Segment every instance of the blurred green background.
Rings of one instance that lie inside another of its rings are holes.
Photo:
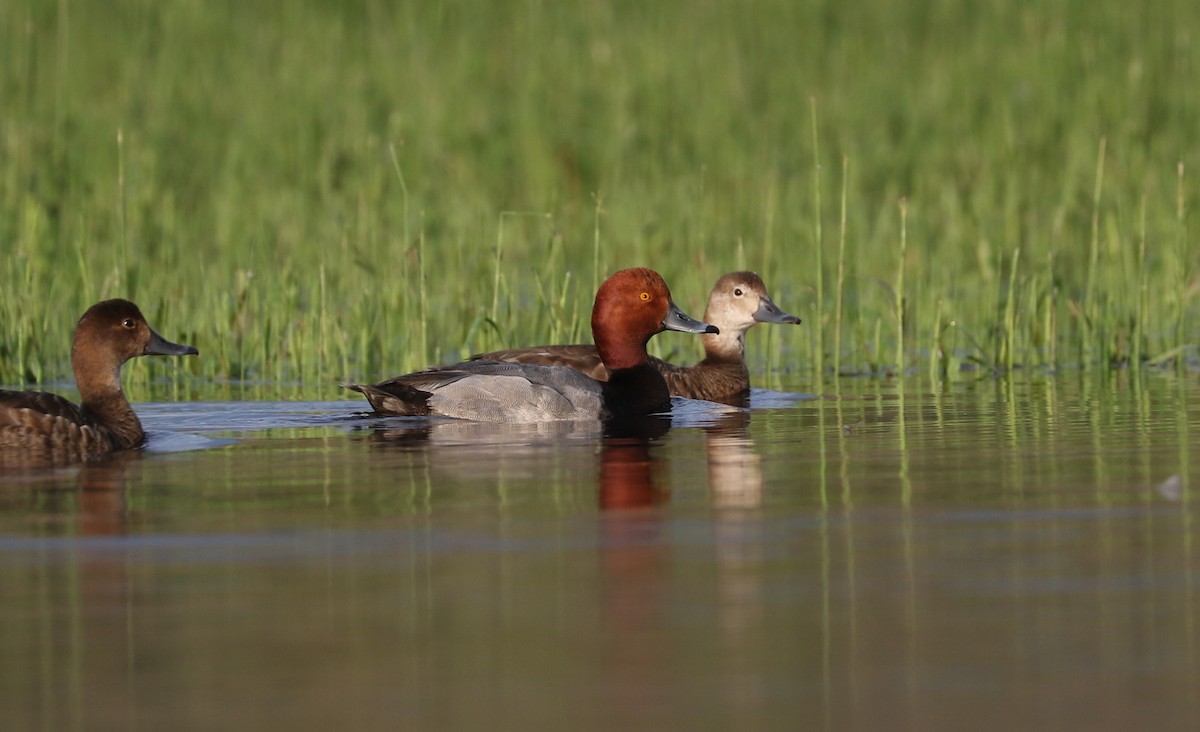
[[[159,382],[285,384],[293,395],[336,396],[338,380],[369,381],[494,347],[585,340],[594,285],[613,269],[644,264],[664,273],[680,306],[699,317],[710,286],[722,272],[745,267],[762,273],[779,305],[805,319],[800,328],[761,328],[749,337],[755,383],[820,382],[833,374],[927,373],[933,378],[961,378],[965,366],[989,373],[1195,364],[1200,252],[1195,244],[1200,80],[1200,5],[1186,0],[997,2],[660,1],[494,2],[7,0],[0,13],[0,384],[36,383],[69,377],[69,336],[79,313],[99,298],[135,299],[162,335],[198,346],[200,359],[157,360],[128,369],[134,390]],[[652,352],[682,361],[698,358],[699,340],[668,333],[653,340]]]

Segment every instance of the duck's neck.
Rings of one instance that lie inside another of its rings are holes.
[[[743,362],[745,349],[745,330],[731,328],[729,329],[722,328],[719,334],[704,333],[701,337],[706,356],[706,360],[712,362]]]
[[[130,449],[142,444],[146,438],[140,422],[124,394],[120,383],[119,364],[114,368],[90,368],[85,360],[73,354],[73,364],[77,386],[81,395],[81,405],[89,418],[90,426],[103,429],[110,435],[116,449]]]
[[[609,380],[602,385],[606,405],[611,416],[617,418],[642,415],[668,410],[670,406],[670,394],[663,376],[646,361],[640,364],[623,368],[611,369]]]
[[[611,371],[634,368],[646,363],[648,358],[647,347],[648,339],[623,338],[607,335],[601,338],[595,338],[596,349],[605,366]]]

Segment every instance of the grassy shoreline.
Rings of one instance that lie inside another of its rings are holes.
[[[69,374],[69,331],[87,304],[104,297],[130,296],[164,336],[198,345],[202,358],[130,369],[135,383],[191,379],[294,383],[321,395],[340,379],[370,380],[500,346],[585,340],[594,283],[619,266],[647,265],[663,271],[679,304],[697,316],[716,277],[743,266],[761,272],[779,305],[805,319],[799,329],[761,328],[749,337],[754,368],[819,380],[838,370],[850,374],[924,373],[953,380],[965,367],[1006,372],[1198,364],[1200,249],[1196,244],[1200,45],[1200,8],[1180,0],[1144,4],[1052,2],[1021,9],[937,2],[903,8],[887,3],[704,2],[444,3],[298,2],[276,9],[235,2],[179,3],[20,0],[0,7],[0,245],[0,383],[39,383]],[[699,354],[697,341],[667,334],[652,341],[654,353],[685,361]]]

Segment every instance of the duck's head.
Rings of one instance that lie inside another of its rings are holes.
[[[802,323],[800,318],[781,311],[771,298],[763,281],[756,273],[743,271],[726,274],[719,279],[712,290],[704,319],[717,325],[723,334],[742,333],[758,323],[797,324]]]
[[[644,268],[630,268],[616,272],[604,281],[597,292],[592,314],[592,330],[594,340],[601,358],[609,369],[629,368],[644,363],[647,359],[646,343],[654,335],[667,329],[691,333],[719,333],[718,327],[698,321],[684,313],[673,303],[669,289],[661,276],[655,271]]]
[[[152,330],[135,304],[125,299],[112,299],[95,304],[86,311],[77,324],[72,349],[72,362],[79,382],[92,376],[103,379],[114,378],[121,365],[130,358],[146,355],[199,355],[196,348],[167,341]]]

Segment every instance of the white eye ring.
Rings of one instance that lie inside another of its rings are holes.
[[[741,297],[743,296],[743,292],[742,288],[739,287],[734,289],[734,295],[737,297]]]

